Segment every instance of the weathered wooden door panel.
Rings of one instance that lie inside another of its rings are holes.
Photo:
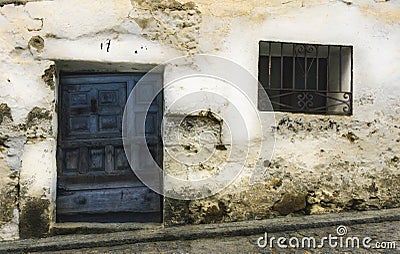
[[[102,137],[112,137],[117,134],[121,134],[122,128],[122,117],[127,95],[127,83],[106,83],[103,84],[68,85],[63,90],[63,96],[64,100],[62,104],[63,108],[62,112],[69,116],[63,136],[64,139],[74,139],[78,138],[82,139]]]
[[[114,188],[106,189],[108,188],[73,191],[67,191],[63,192],[58,201],[58,207],[62,210],[64,214],[89,213],[128,212],[142,212],[147,213],[156,212],[160,212],[160,196],[144,186],[131,188]]]
[[[151,221],[161,221],[162,201],[159,195],[147,188],[138,178],[131,169],[124,151],[122,140],[122,118],[127,98],[141,76],[137,75],[63,75],[60,80],[59,136],[58,145],[57,221],[96,221],[100,222]],[[133,117],[137,118],[146,117],[146,130],[139,124],[132,128],[136,135],[145,135],[151,154],[160,166],[162,165],[162,147],[160,135],[162,112],[162,95],[158,96],[152,103],[149,112],[145,113],[145,108],[139,105],[149,103],[150,93],[161,86],[161,80],[159,76],[155,76],[154,81],[139,88],[134,95],[135,108]],[[142,151],[133,151],[130,147],[130,154],[139,157]],[[144,159],[141,163],[144,171],[148,163]],[[159,174],[153,178],[160,179]]]

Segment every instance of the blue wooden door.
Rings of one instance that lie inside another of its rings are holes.
[[[141,77],[137,74],[88,74],[84,75],[62,75],[60,79],[59,110],[59,128],[57,157],[58,166],[57,199],[57,222],[81,221],[86,222],[161,222],[162,200],[160,196],[145,186],[135,175],[130,167],[125,154],[122,141],[122,117],[128,96]],[[148,145],[154,159],[162,166],[162,146],[160,135],[162,112],[162,96],[160,95],[153,101],[150,113],[137,111],[137,114],[148,114],[146,121],[146,136],[149,140]],[[157,89],[162,85],[161,77],[156,75],[154,81],[147,84],[151,89]]]

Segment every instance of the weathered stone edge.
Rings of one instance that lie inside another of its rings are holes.
[[[144,229],[126,232],[119,232],[102,234],[57,236],[41,239],[31,239],[8,242],[5,242],[0,245],[0,253],[15,253],[39,251],[51,251],[97,247],[104,247],[143,242],[168,241],[177,240],[189,240],[203,238],[210,238],[228,236],[245,236],[267,232],[272,233],[310,228],[315,228],[339,225],[348,225],[371,223],[377,223],[387,221],[396,221],[400,220],[400,208],[392,209],[358,212],[348,212],[336,214],[317,215],[313,215],[298,217],[288,217],[265,220],[215,224],[192,225],[176,227],[155,229]]]

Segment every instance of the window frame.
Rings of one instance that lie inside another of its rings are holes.
[[[341,115],[352,115],[353,111],[353,46],[347,45],[330,45],[303,43],[268,41],[259,41],[258,70],[259,89],[258,94],[258,109],[261,111],[276,111],[297,113],[314,114]],[[299,66],[302,67],[298,62],[299,59],[304,62],[303,69],[303,76],[298,80],[298,74]],[[326,76],[322,82],[326,82],[326,84],[321,83],[319,77],[321,70],[320,68],[325,68]],[[284,67],[291,58],[292,66],[289,71]],[[307,81],[313,81],[315,87],[307,87]],[[313,66],[313,75],[307,76]],[[292,87],[288,88],[288,79],[292,83]],[[269,99],[272,106],[272,110],[270,104],[265,101]],[[292,77],[286,78],[288,72]],[[299,81],[304,77],[301,85]],[[321,85],[326,88],[321,90]],[[264,98],[266,94],[269,98]]]

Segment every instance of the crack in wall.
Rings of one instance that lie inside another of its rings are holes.
[[[0,7],[2,7],[6,5],[12,4],[16,6],[23,5],[24,5],[29,2],[33,2],[46,1],[44,0],[0,0]],[[50,0],[45,0],[48,1]]]

